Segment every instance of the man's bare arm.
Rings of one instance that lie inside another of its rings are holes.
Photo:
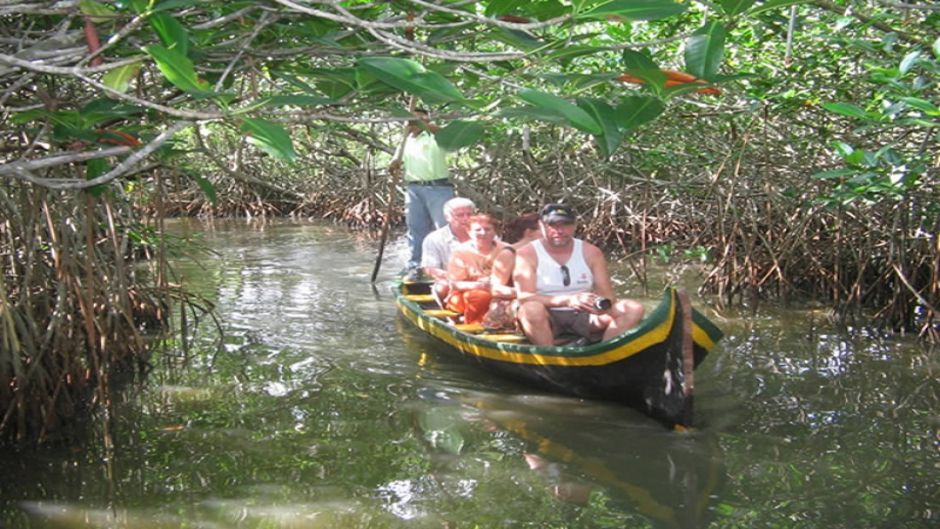
[[[614,302],[616,298],[611,282],[606,259],[600,249],[593,244],[585,243],[585,257],[588,265],[592,272],[594,284],[593,292],[598,295]]]

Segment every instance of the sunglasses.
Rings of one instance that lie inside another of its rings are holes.
[[[571,281],[569,269],[565,264],[560,266],[562,274],[563,284],[566,287],[570,285]]]

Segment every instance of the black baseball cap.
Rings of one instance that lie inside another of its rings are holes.
[[[549,203],[544,206],[540,213],[540,217],[543,222],[550,223],[560,222],[573,223],[577,220],[577,215],[572,208],[566,205],[558,203]]]

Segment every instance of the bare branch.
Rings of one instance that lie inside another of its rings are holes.
[[[74,152],[64,154],[60,154],[38,159],[30,160],[21,160],[0,165],[0,175],[7,176],[11,176],[23,171],[35,171],[66,164],[82,162],[95,159],[124,155],[132,151],[131,147],[123,146],[92,151]]]
[[[5,169],[13,164],[8,164],[0,167],[0,174],[7,175],[51,189],[66,190],[75,190],[84,189],[108,183],[125,174],[131,169],[150,155],[178,132],[194,124],[190,121],[179,121],[163,132],[142,148],[134,152],[106,174],[100,176],[90,180],[43,178],[33,175],[31,170],[24,166],[15,166],[10,169]],[[85,160],[103,157],[100,153],[113,151],[115,149],[106,149],[101,151],[93,151]],[[63,163],[70,163],[84,160],[80,157]],[[131,149],[122,146],[120,154],[127,152]]]
[[[371,34],[386,44],[402,51],[434,58],[459,62],[492,62],[522,59],[526,57],[525,53],[518,52],[498,53],[463,53],[437,49],[402,38],[390,33],[369,29]]]

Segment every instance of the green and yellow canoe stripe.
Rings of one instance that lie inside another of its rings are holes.
[[[400,300],[399,304],[402,314],[422,330],[467,354],[486,359],[528,365],[563,366],[597,366],[611,364],[639,353],[666,340],[676,315],[675,293],[673,290],[666,316],[659,323],[645,322],[641,326],[617,339],[580,350],[573,350],[563,347],[543,347],[493,342],[483,338],[461,333],[443,321],[423,316],[420,307],[411,302]],[[697,327],[693,339],[707,349],[714,345],[709,334]]]

